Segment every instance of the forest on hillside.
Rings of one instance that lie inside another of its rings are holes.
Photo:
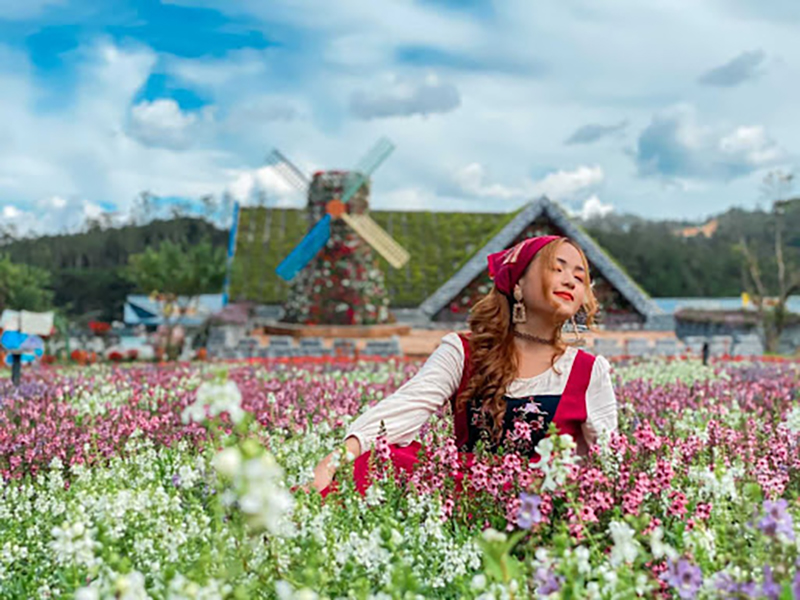
[[[583,223],[584,228],[652,297],[711,297],[736,296],[745,290],[743,260],[738,248],[742,238],[753,248],[759,259],[765,286],[775,294],[777,290],[777,269],[775,255],[775,239],[776,217],[770,212],[732,209],[715,217],[718,226],[712,237],[702,235],[686,238],[676,235],[676,231],[686,227],[686,223],[648,220],[628,215],[611,215]],[[781,224],[787,263],[800,269],[800,198],[786,204]]]
[[[0,250],[14,262],[35,266],[50,272],[55,305],[66,313],[75,316],[83,316],[106,321],[121,318],[125,297],[135,291],[132,283],[124,277],[123,270],[127,267],[129,256],[142,252],[148,247],[156,247],[163,241],[168,240],[185,247],[207,240],[217,247],[226,247],[229,234],[203,219],[192,217],[180,217],[168,220],[155,220],[143,225],[133,225],[117,228],[94,227],[82,233],[56,235],[7,241]]]
[[[743,261],[736,245],[745,238],[760,258],[765,285],[774,293],[777,282],[774,247],[776,219],[772,212],[732,209],[717,216],[718,227],[711,238],[700,235],[688,238],[675,234],[689,223],[650,220],[630,215],[609,215],[579,223],[652,297],[697,296],[736,296],[744,290]],[[187,247],[208,239],[215,247],[226,247],[229,234],[203,218],[182,216],[177,218],[115,228],[93,227],[81,233],[56,235],[21,239],[3,239],[1,251],[14,262],[42,268],[50,273],[55,305],[68,314],[104,320],[120,319],[125,296],[134,291],[132,284],[122,275],[130,256],[168,240]],[[796,269],[800,263],[800,198],[785,204],[782,227],[788,262]]]

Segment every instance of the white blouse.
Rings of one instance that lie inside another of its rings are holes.
[[[457,332],[445,334],[439,345],[416,374],[393,393],[361,414],[351,425],[344,439],[352,436],[358,439],[363,453],[371,449],[378,434],[381,421],[385,424],[387,440],[390,444],[407,445],[413,441],[428,418],[448,401],[457,390],[460,382],[465,359],[462,343]],[[610,377],[610,365],[604,357],[597,355],[586,394],[587,419],[581,428],[586,444],[592,444],[602,431],[615,431],[617,427],[617,403]],[[552,368],[534,377],[514,379],[505,393],[513,398],[535,395],[561,395],[564,391],[577,351],[575,347],[569,347],[556,361],[557,372]]]

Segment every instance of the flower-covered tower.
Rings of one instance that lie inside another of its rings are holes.
[[[378,265],[376,255],[370,245],[341,219],[333,219],[331,223],[330,237],[324,247],[292,281],[285,307],[284,322],[314,325],[371,325],[389,323],[395,321],[389,311],[389,297],[385,285],[383,271]],[[332,201],[340,197],[347,185],[356,174],[349,171],[321,171],[315,173],[308,189],[308,211],[309,227],[313,227],[326,213]],[[369,183],[364,183],[347,203],[346,211],[350,215],[364,215],[368,210]]]

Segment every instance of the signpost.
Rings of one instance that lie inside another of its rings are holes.
[[[2,325],[4,329],[0,343],[7,351],[6,364],[11,365],[12,375],[12,383],[16,386],[20,385],[21,375],[21,367],[23,363],[30,363],[44,354],[44,340],[37,334],[48,335],[52,331],[53,319],[53,313],[29,313],[25,311],[7,311],[2,314]]]
[[[42,357],[44,350],[44,342],[39,336],[26,334],[15,331],[5,331],[0,339],[3,347],[9,352],[6,358],[6,363],[11,366],[12,372],[12,381],[15,386],[19,386],[21,375],[21,364],[33,362],[38,357]]]

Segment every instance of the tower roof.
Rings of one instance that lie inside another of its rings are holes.
[[[648,319],[663,313],[649,296],[584,230],[571,220],[561,207],[544,196],[529,203],[496,233],[488,242],[475,252],[463,266],[420,304],[420,310],[429,316],[433,316],[443,308],[487,268],[487,258],[489,254],[500,251],[511,246],[530,224],[544,217],[566,236],[574,240],[583,250],[592,267],[601,273],[641,315]]]

